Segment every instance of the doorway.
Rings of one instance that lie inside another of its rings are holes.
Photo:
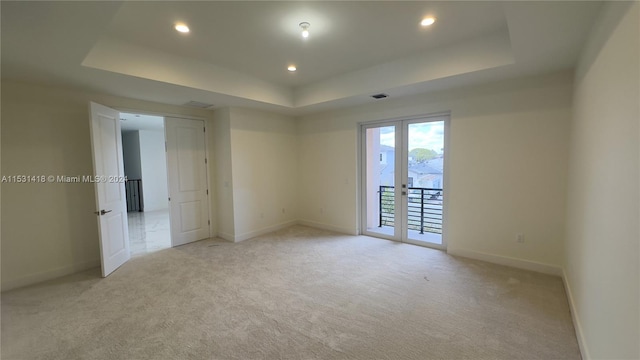
[[[444,249],[446,245],[443,236],[446,193],[445,176],[446,130],[449,120],[449,116],[431,116],[361,125],[362,162],[362,232],[367,235],[420,245]]]
[[[154,164],[155,175],[150,182],[155,183],[167,180],[170,227],[170,246],[176,246],[211,237],[209,213],[210,204],[208,186],[208,176],[205,135],[206,128],[203,120],[161,117],[165,131],[159,131],[156,138],[165,144],[153,152],[164,154],[164,159],[159,156]],[[117,110],[90,101],[90,120],[91,146],[94,169],[92,177],[95,189],[96,211],[102,271],[102,276],[106,277],[131,258],[127,211],[127,197],[125,186],[127,177],[124,170],[122,124],[126,121]],[[144,210],[146,201],[139,201],[137,210]],[[156,172],[162,164],[166,165],[165,171]],[[139,199],[144,200],[144,190],[139,193]],[[160,195],[159,201],[164,201]]]
[[[166,154],[165,149],[165,132],[164,117],[129,113],[120,113],[120,119],[123,149],[124,171],[127,178],[125,185],[127,200],[127,212],[131,256],[139,256],[171,247],[170,219],[169,210]]]

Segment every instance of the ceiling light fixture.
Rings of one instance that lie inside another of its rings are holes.
[[[420,26],[429,26],[435,23],[436,19],[433,17],[427,17],[422,20],[420,24],[422,25]]]
[[[303,38],[307,38],[309,36],[309,32],[308,29],[310,26],[311,25],[307,22],[301,22],[299,25],[302,30],[302,32],[301,34]]]
[[[185,33],[189,33],[190,30],[188,26],[182,23],[176,23],[174,27],[178,32]]]
[[[292,65],[291,65],[287,67],[288,71],[293,72],[295,72],[297,70],[296,66]]]

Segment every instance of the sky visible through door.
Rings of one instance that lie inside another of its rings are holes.
[[[421,123],[415,124],[411,124],[411,130],[413,135],[409,140],[409,151],[418,148],[430,149],[442,154],[444,147],[444,121],[438,121],[436,122]],[[380,143],[395,148],[395,130],[391,127],[382,127],[380,130]]]

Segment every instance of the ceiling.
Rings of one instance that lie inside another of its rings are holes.
[[[140,114],[120,113],[120,117],[121,129],[124,132],[128,131],[145,130],[160,131],[164,131],[164,118],[160,116],[156,116]]]
[[[360,1],[224,1],[92,2],[3,2],[1,6],[1,71],[2,78],[65,85],[127,97],[178,105],[193,101],[211,104],[216,108],[226,106],[254,107],[295,115],[376,101],[370,95],[386,92],[391,98],[459,86],[466,86],[521,76],[546,73],[574,67],[587,35],[602,5],[592,1],[516,2],[412,1],[408,2]],[[185,22],[192,31],[187,34],[177,33],[172,26],[177,22]],[[298,23],[310,22],[308,39],[301,38]],[[433,16],[438,20],[430,27],[419,26],[424,16]],[[298,70],[291,74],[286,67],[294,63]]]

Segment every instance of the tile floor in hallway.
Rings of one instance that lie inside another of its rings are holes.
[[[169,209],[161,210],[146,212],[128,212],[128,221],[131,256],[137,256],[153,252],[171,247],[170,224]]]

